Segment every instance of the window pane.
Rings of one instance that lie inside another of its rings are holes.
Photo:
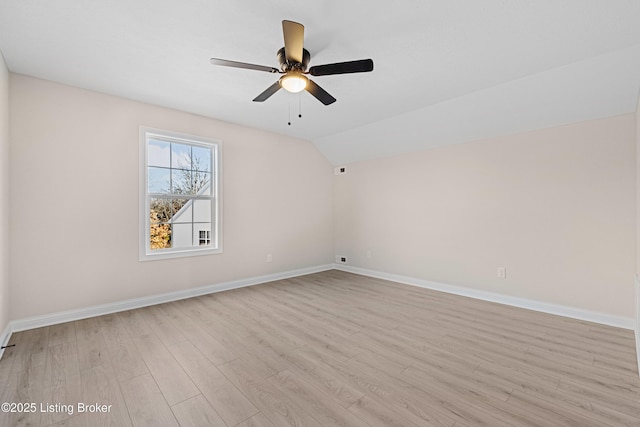
[[[151,198],[149,202],[150,216],[150,223],[165,223],[170,221],[173,214],[171,201],[169,199]]]
[[[170,169],[161,168],[155,167],[148,167],[148,193],[170,193]]]
[[[194,194],[205,195],[211,195],[211,190],[210,186],[211,174],[207,172],[197,171],[192,172],[193,186]]]
[[[211,172],[211,149],[206,147],[192,146],[192,162],[193,170],[205,171],[206,172]]]
[[[174,248],[193,247],[192,229],[193,228],[191,223],[186,224],[173,224],[173,230],[172,243]]]
[[[171,199],[172,210],[173,214],[172,215],[171,221],[175,223],[176,222],[183,223],[192,222],[192,211],[191,202],[187,199]]]
[[[194,210],[193,221],[196,222],[211,222],[211,200],[194,200],[193,202],[194,206]],[[201,230],[205,230],[204,228]],[[207,229],[210,230],[210,228]]]
[[[195,190],[193,184],[191,171],[179,169],[171,169],[173,189],[173,194],[195,194]]]
[[[173,168],[191,170],[191,146],[183,144],[175,143],[171,143],[171,167]]]
[[[162,223],[151,223],[149,237],[150,235],[150,246],[151,250],[155,250],[162,249],[171,248],[172,240],[172,228],[170,224]]]
[[[166,167],[170,167],[170,143],[162,141],[150,139],[148,143],[148,165],[151,166]]]

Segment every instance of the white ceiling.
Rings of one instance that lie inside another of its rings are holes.
[[[360,1],[258,0],[215,1],[211,0],[0,0],[0,49],[10,71],[307,139],[315,143],[334,165],[414,150],[631,112],[635,110],[640,86],[640,0],[400,0],[393,2]],[[305,46],[311,53],[311,65],[370,58],[376,63],[373,73],[316,77],[312,79],[339,100],[325,107],[309,94],[295,95],[281,90],[263,104],[250,101],[275,81],[278,76],[263,72],[211,66],[208,59],[215,57],[277,67],[276,52],[283,45],[281,19],[293,20],[305,24]],[[301,104],[303,118],[296,118]],[[287,127],[290,110],[293,124]]]

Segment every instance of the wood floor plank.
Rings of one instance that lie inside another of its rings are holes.
[[[247,337],[242,338],[234,334],[232,330],[228,330],[212,327],[206,331],[224,345],[240,358],[252,366],[254,372],[258,372],[263,379],[279,372],[283,368],[281,363],[274,362],[272,358],[265,358],[250,349],[245,342]]]
[[[150,306],[138,310],[138,312],[145,322],[151,329],[165,346],[174,345],[186,341],[187,339],[171,322],[162,312],[158,306]]]
[[[103,364],[83,371],[81,379],[82,385],[82,403],[108,405],[108,412],[86,412],[81,414],[84,425],[88,427],[99,426],[131,426],[132,424],[127,405],[123,396],[113,368],[110,364]]]
[[[553,378],[542,378],[532,375],[527,371],[520,370],[515,368],[511,368],[500,364],[488,362],[482,362],[476,369],[473,374],[475,376],[481,376],[488,377],[497,384],[502,384],[506,387],[510,386],[515,390],[531,390],[543,392],[549,390],[556,390],[561,380]]]
[[[598,368],[610,370],[614,372],[623,373],[630,376],[638,375],[638,365],[637,360],[633,361],[626,360],[622,359],[618,359],[606,356],[594,356],[594,360],[593,365]]]
[[[529,412],[531,419],[536,420],[539,424],[554,423],[558,425],[572,425],[578,427],[599,427],[603,426],[602,420],[596,420],[593,415],[584,415],[572,410],[561,403],[553,403],[549,401],[538,398],[531,394],[514,391],[507,402],[509,406],[517,407]]]
[[[328,397],[332,399],[340,406],[347,408],[360,399],[365,394],[329,371],[320,364],[310,359],[302,357],[294,352],[281,354],[280,357],[289,364],[287,369],[295,373],[302,378],[313,384],[324,392]]]
[[[121,320],[125,326],[131,338],[133,338],[150,335],[154,333],[151,327],[147,323],[141,314],[141,310],[127,310],[116,314]]]
[[[193,344],[187,342],[169,347],[170,351],[218,414],[228,425],[232,426],[255,415],[259,411],[240,391],[237,387],[230,382]]]
[[[416,427],[420,425],[428,426],[431,424],[416,424],[408,420],[392,409],[388,408],[367,396],[364,396],[347,409],[373,427]]]
[[[97,318],[90,318],[76,321],[74,326],[76,331],[78,354],[80,369],[82,371],[106,364],[110,364],[107,345],[105,341]]]
[[[145,374],[122,382],[122,389],[123,395],[127,404],[133,425],[137,427],[149,427],[164,426],[169,427],[173,426],[178,427],[179,425],[159,388],[153,378],[150,374]]]
[[[281,393],[269,382],[256,376],[245,362],[239,359],[218,366],[222,373],[240,390],[241,390],[254,405],[277,426],[301,426],[320,427],[321,425],[299,406]]]
[[[15,333],[11,335],[7,347],[4,351],[2,358],[0,361],[0,384],[4,384],[8,382],[11,371],[16,360],[22,356],[22,346],[19,345],[24,335],[23,333]],[[0,388],[0,398],[3,391],[8,391]]]
[[[24,336],[24,333],[15,333],[11,335],[8,344],[10,346],[5,349],[2,359],[0,359],[0,402],[14,402],[16,398],[17,388],[18,384],[17,380],[16,371],[11,371],[16,359],[21,356],[19,349],[22,349],[18,345]],[[15,417],[9,412],[0,411],[0,425],[11,425],[10,420]]]
[[[367,423],[358,418],[334,402],[321,391],[289,371],[285,370],[267,379],[279,389],[294,402],[305,409],[310,415],[324,426],[359,427],[367,427]]]
[[[212,320],[206,323],[224,326],[229,330],[233,330],[236,336],[244,337],[253,334],[253,327],[259,323],[250,317],[229,307],[222,302],[219,297],[222,293],[205,295],[198,298],[195,303],[197,305],[205,305],[208,309],[208,315]]]
[[[533,426],[538,424],[531,421],[528,412],[512,408],[505,402],[503,393],[507,389],[500,389],[500,385],[496,385],[497,392],[479,391],[475,385],[469,387],[468,378],[449,375],[438,375],[432,371],[428,373],[413,368],[409,368],[403,372],[403,379],[410,384],[430,395],[436,394],[445,400],[442,406],[453,416],[464,423],[473,425],[500,426]],[[511,391],[507,397],[511,395]]]
[[[303,300],[297,299],[292,300],[281,298],[276,300],[270,295],[271,289],[267,292],[263,290],[248,288],[250,296],[255,303],[252,307],[259,309],[272,308],[268,311],[273,311],[274,307],[280,313],[291,319],[293,319],[304,324],[313,324],[322,323],[325,330],[332,331],[337,334],[348,335],[360,331],[360,327],[354,326],[337,319],[333,316],[327,316],[320,311],[318,307]]]
[[[82,388],[80,367],[78,358],[76,341],[72,340],[59,340],[60,344],[49,347],[49,351],[45,368],[45,384],[43,388],[43,402],[52,404],[61,403],[66,408],[75,407],[77,403],[82,401]],[[48,411],[42,414],[42,425],[48,425],[70,418],[74,413],[72,410]]]
[[[40,385],[45,383],[45,366],[35,366],[28,362],[18,371],[13,369],[10,374],[6,384],[6,388],[3,393],[2,402],[14,403],[18,404],[23,403],[36,403],[37,407],[34,409],[30,408],[25,411],[21,411],[14,406],[10,411],[12,412],[1,413],[0,417],[1,425],[14,426],[39,426],[43,414],[39,411],[39,403],[44,401],[44,388]]]
[[[80,414],[76,414],[66,419],[50,425],[52,427],[85,427],[91,424],[87,421],[87,413],[82,413]],[[106,423],[102,425],[110,425]]]
[[[53,346],[68,342],[76,342],[75,322],[67,322],[65,323],[58,324],[49,327],[49,346]]]
[[[611,394],[604,388],[578,383],[563,379],[558,386],[558,391],[565,392],[570,392],[582,396],[591,402],[628,415],[635,417],[640,420],[640,396],[632,394],[628,396],[622,396]]]
[[[378,406],[383,406],[401,416],[419,425],[426,422],[428,425],[449,426],[453,424],[455,420],[442,411],[423,393],[407,384],[397,380],[391,382],[382,372],[372,372],[359,369],[349,362],[344,362],[332,358],[331,354],[323,354],[317,350],[309,348],[296,350],[302,355],[311,359],[316,360],[333,373],[377,402]]]
[[[237,357],[236,355],[203,329],[198,323],[188,316],[185,312],[189,312],[190,308],[193,304],[189,300],[161,305],[159,308],[178,330],[212,362],[216,365],[233,360]]]
[[[199,427],[203,426],[220,427],[227,427],[227,425],[220,417],[215,410],[201,394],[195,397],[175,405],[171,408],[178,422],[181,427]]]
[[[245,421],[238,424],[234,427],[274,427],[274,424],[270,422],[268,418],[261,413],[258,414]]]
[[[32,368],[45,365],[48,349],[49,327],[44,327],[21,332],[23,336],[18,344],[20,347],[16,353],[15,359],[13,363],[12,370],[23,370],[28,368]]]
[[[20,348],[16,350],[9,348],[7,361],[11,364],[11,369],[5,379],[7,386],[1,388],[2,402],[21,404],[36,404],[35,408],[29,406],[29,410],[4,413],[0,416],[0,420],[8,425],[39,426],[43,415],[39,407],[39,403],[45,400],[50,383],[50,378],[47,374],[47,368],[46,364],[49,351],[48,344],[49,328],[45,327],[22,332],[22,336],[11,339],[9,343],[16,343]]]
[[[110,358],[119,380],[123,381],[143,374],[148,373],[148,369],[130,337],[124,325],[118,316],[114,315],[106,315],[99,318],[100,325]]]
[[[133,341],[137,349],[163,394],[169,404],[172,405],[200,394],[201,393],[169,351],[160,341],[155,335],[146,335],[134,338]]]
[[[511,404],[517,398],[527,402],[527,404],[534,404],[530,411],[535,411],[539,405],[538,400],[545,401],[553,407],[559,406],[562,410],[577,414],[605,425],[637,425],[637,418],[627,415],[601,405],[594,404],[582,395],[565,391],[553,390],[549,390],[539,391],[530,389],[518,390],[514,397],[510,396]],[[526,396],[530,400],[522,399]]]

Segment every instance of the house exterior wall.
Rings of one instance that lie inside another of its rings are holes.
[[[176,248],[191,247],[199,245],[201,238],[201,233],[205,233],[203,236],[211,238],[211,223],[209,222],[211,218],[211,204],[207,201],[201,200],[196,202],[196,214],[194,217],[194,206],[192,201],[187,202],[171,219],[172,227],[172,246]],[[192,217],[194,222],[191,222]]]

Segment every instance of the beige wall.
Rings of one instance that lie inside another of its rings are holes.
[[[57,312],[229,281],[330,263],[333,259],[332,212],[332,167],[311,143],[172,110],[139,103],[18,75],[11,75],[11,143],[12,319]],[[138,262],[138,134],[141,125],[223,140],[223,254],[149,262]],[[273,262],[266,263],[266,253],[273,253]]]
[[[9,306],[9,243],[10,238],[9,233],[9,211],[10,207],[9,200],[9,155],[10,145],[9,140],[10,136],[9,127],[9,73],[4,61],[2,54],[0,52],[0,334],[4,331],[7,326],[10,319]]]
[[[636,274],[640,277],[640,97],[636,109],[635,122],[636,160],[636,236]]]
[[[635,121],[636,125],[635,129],[636,153],[636,251],[635,255],[636,259],[636,296],[635,300],[636,330],[636,342],[638,362],[638,366],[640,367],[640,97],[636,108]]]
[[[348,164],[346,175],[334,176],[335,236],[336,254],[347,256],[350,265],[386,273],[400,275],[630,318],[634,318],[635,219],[635,116],[628,115],[430,150],[395,157]],[[507,279],[497,279],[497,267],[507,267]]]

